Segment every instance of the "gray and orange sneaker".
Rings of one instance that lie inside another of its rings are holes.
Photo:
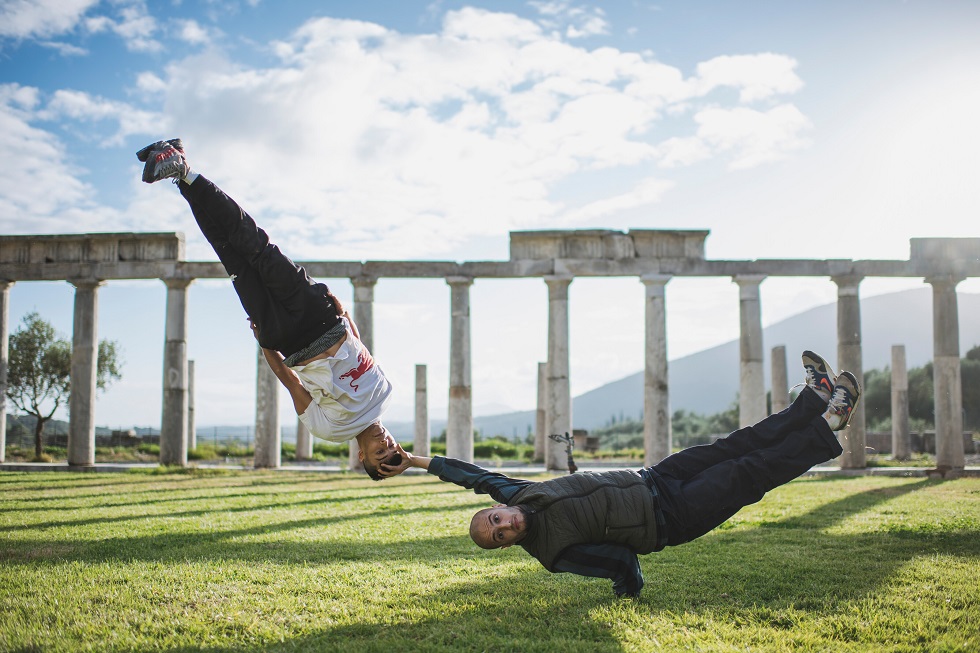
[[[172,178],[176,181],[185,177],[190,173],[190,167],[185,156],[181,140],[176,138],[165,141],[158,141],[139,150],[136,155],[139,161],[145,163],[141,181],[148,183],[154,183],[163,179]]]
[[[836,382],[837,375],[824,358],[809,350],[805,350],[802,355],[802,361],[806,376],[805,383],[825,401],[830,401]]]
[[[850,372],[844,371],[837,378],[827,409],[824,415],[832,431],[838,431],[847,427],[850,418],[859,400],[861,393],[861,387],[855,376]]]

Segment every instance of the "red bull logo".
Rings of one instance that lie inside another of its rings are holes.
[[[358,365],[340,376],[338,380],[350,379],[350,387],[357,392],[359,386],[355,383],[360,377],[374,366],[374,359],[366,352],[362,352],[358,354]]]

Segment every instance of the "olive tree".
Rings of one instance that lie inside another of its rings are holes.
[[[34,311],[24,317],[22,324],[10,337],[9,343],[7,396],[18,409],[36,418],[35,429],[35,456],[39,459],[42,453],[43,434],[45,423],[52,418],[57,410],[68,402],[70,395],[71,344],[67,339],[59,338],[53,326]],[[113,382],[121,378],[121,365],[118,345],[113,341],[103,340],[99,343],[97,365],[97,388],[102,391]]]

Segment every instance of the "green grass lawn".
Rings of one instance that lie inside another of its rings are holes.
[[[491,501],[428,476],[407,474],[378,484],[360,476],[327,473],[194,471],[183,473],[0,473],[0,651],[42,651],[535,651],[980,651],[980,478],[951,481],[879,477],[802,479],[780,488],[701,540],[641,558],[647,583],[639,600],[615,600],[609,581],[548,573],[518,547],[486,553],[471,543],[465,531],[471,514]]]

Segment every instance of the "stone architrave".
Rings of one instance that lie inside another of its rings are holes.
[[[447,456],[469,462],[473,460],[474,437],[473,430],[471,372],[471,344],[469,291],[474,279],[470,277],[450,277],[446,279],[451,291],[450,368],[449,401],[446,442],[447,446]]]
[[[354,306],[353,319],[358,331],[360,340],[372,355],[376,355],[373,340],[373,313],[374,291],[378,278],[367,276],[351,278],[354,297]],[[353,471],[363,471],[364,467],[359,457],[359,446],[356,439],[350,439],[349,444],[348,470]]]
[[[789,396],[787,376],[787,372],[786,349],[785,345],[779,345],[772,348],[771,353],[771,400],[772,414],[780,412],[789,406]]]
[[[909,424],[909,405],[908,380],[905,345],[893,345],[891,352],[891,411],[892,433],[892,459],[903,461],[911,459],[911,440]]]
[[[297,416],[296,425],[296,453],[295,457],[297,461],[308,461],[313,459],[313,439],[311,434],[305,424]]]
[[[546,443],[548,439],[547,428],[547,402],[548,398],[547,383],[547,362],[539,362],[537,368],[537,397],[535,417],[534,452],[533,456],[536,463],[543,463],[545,459]]]
[[[188,391],[187,342],[187,289],[192,281],[187,279],[164,279],[167,289],[163,382],[163,395],[160,440],[160,462],[164,465],[186,466],[187,462]]]
[[[547,427],[548,435],[555,434],[563,435],[572,433],[572,408],[569,373],[569,307],[568,292],[572,276],[545,276],[549,292],[548,345],[548,373],[547,386],[548,390]],[[546,441],[545,467],[549,470],[568,470],[567,459],[564,445],[554,441],[549,437]]]
[[[859,285],[862,280],[862,276],[839,276],[831,278],[838,286],[837,326],[838,330],[838,373],[845,370],[851,372],[863,385],[863,362],[859,289]],[[847,429],[838,435],[844,452],[839,458],[841,469],[862,469],[866,467],[866,434],[864,402],[860,400],[849,421]]]
[[[430,456],[430,426],[428,414],[427,371],[427,366],[423,364],[416,364],[415,369],[415,414],[413,448],[413,454],[426,457]]]
[[[9,340],[9,290],[13,283],[9,281],[0,281],[0,463],[5,462],[6,424],[6,394],[8,387]]]
[[[955,476],[965,468],[965,452],[963,436],[962,385],[959,340],[958,308],[956,286],[962,279],[946,275],[925,279],[933,287],[934,373],[934,391],[936,438],[936,469],[943,474]]]
[[[261,347],[257,345],[256,404],[254,452],[254,468],[279,468],[281,464],[281,436],[279,416],[279,381],[266,360]]]
[[[760,286],[765,277],[764,275],[738,275],[732,278],[739,288],[740,326],[740,378],[739,401],[739,422],[741,426],[749,426],[762,420],[766,415],[766,403],[763,367],[763,332],[761,318]]]
[[[75,288],[72,347],[70,378],[72,392],[69,401],[68,466],[93,466],[95,457],[95,405],[97,382],[98,337],[97,332],[98,312],[97,289],[105,283],[100,280],[76,280],[69,281]]]
[[[194,360],[188,360],[187,363],[187,403],[188,407],[187,428],[187,450],[190,451],[196,449],[196,427],[195,404],[195,365]]]
[[[669,397],[666,321],[665,287],[672,277],[665,275],[643,275],[641,281],[645,287],[645,359],[644,384],[644,466],[652,466],[671,454],[672,438]]]

